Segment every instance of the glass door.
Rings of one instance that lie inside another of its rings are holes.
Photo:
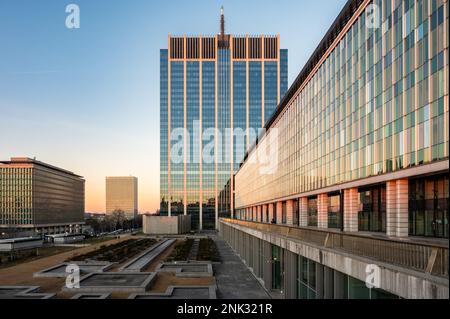
[[[274,245],[272,245],[272,289],[275,290],[281,290],[282,288],[282,248]]]

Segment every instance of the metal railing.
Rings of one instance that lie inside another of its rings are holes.
[[[259,223],[248,221],[232,219],[220,219],[224,223],[239,225],[264,232],[273,233],[289,238],[310,243],[324,247],[341,251],[358,256],[369,258],[377,261],[396,265],[443,277],[448,277],[448,253],[449,249],[448,245],[437,243],[415,242],[410,239],[406,240],[391,238],[376,238],[366,234],[350,233],[326,229],[316,229],[273,224]]]

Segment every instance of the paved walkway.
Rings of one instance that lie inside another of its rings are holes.
[[[222,263],[213,265],[214,274],[216,279],[217,287],[217,299],[270,299],[270,297],[265,290],[246,266],[225,241],[216,236],[212,236],[221,255]]]

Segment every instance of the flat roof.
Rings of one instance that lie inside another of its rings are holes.
[[[36,165],[47,168],[53,170],[54,170],[71,175],[75,177],[84,178],[72,172],[52,165],[33,159],[26,157],[10,157],[12,158],[8,161],[0,161],[0,164],[8,165],[21,164],[27,164]]]
[[[55,234],[45,235],[45,236],[53,238],[67,238],[80,236],[84,236],[86,235],[79,233],[75,233],[77,234]]]
[[[17,243],[33,241],[43,240],[39,237],[24,237],[22,238],[14,238],[4,239],[0,239],[0,244],[13,243]]]

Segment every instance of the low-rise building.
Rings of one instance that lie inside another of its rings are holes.
[[[144,234],[153,235],[173,235],[189,233],[191,230],[191,216],[189,215],[167,216],[143,215],[143,230]]]
[[[43,246],[43,241],[44,240],[39,237],[28,237],[24,238],[20,238],[4,239],[0,240],[0,252],[10,252],[26,250],[32,249],[39,248]]]
[[[11,158],[11,161],[0,161],[0,232],[15,238],[14,234],[27,232],[37,234],[80,233],[84,220],[85,190],[85,179],[69,171],[29,158]]]

